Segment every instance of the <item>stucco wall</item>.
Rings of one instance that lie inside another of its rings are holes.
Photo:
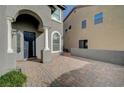
[[[107,6],[89,6],[81,8],[78,8],[74,11],[72,13],[64,22],[64,30],[69,27],[70,24],[72,27],[72,29],[67,32],[64,32],[64,47],[69,49],[74,48],[79,48],[79,40],[88,39],[88,48],[91,49],[95,49],[112,50],[117,50],[124,51],[124,42],[123,44],[124,36],[124,14],[123,9],[124,11],[124,6],[118,6],[111,5]],[[94,15],[100,12],[103,12],[104,16],[103,23],[102,23],[95,25],[94,22]],[[81,22],[86,19],[87,21],[87,25],[86,29],[82,29],[81,26]]]
[[[7,21],[5,13],[6,9],[6,6],[0,6],[0,75],[6,73],[6,72],[12,70],[13,68],[14,70],[16,66],[15,65],[16,62],[15,61],[14,53],[10,54],[10,52],[8,55],[7,50],[7,23],[6,19]]]
[[[118,51],[110,50],[106,50],[92,49],[85,49],[71,48],[71,53],[72,55],[81,57],[88,58],[96,60],[98,60],[106,62],[115,64],[124,65],[124,51]]]
[[[63,50],[63,22],[59,23],[61,22],[57,22],[53,20],[51,20],[51,27],[53,28],[50,29],[49,36],[49,45],[50,49],[52,44],[50,43],[52,39],[51,40],[51,36],[52,32],[57,31],[61,34],[61,53]],[[63,19],[63,12],[62,14],[62,21]]]

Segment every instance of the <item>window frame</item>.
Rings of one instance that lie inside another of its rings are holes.
[[[79,40],[79,45],[79,49],[88,49],[88,39],[83,39],[85,40]],[[81,45],[80,44],[83,43],[83,47],[80,47]]]
[[[62,23],[62,10],[60,8],[56,8],[60,10],[59,16],[60,18],[60,20],[56,19],[58,18],[53,17],[54,12],[52,15],[51,13],[51,19],[57,22]]]
[[[62,51],[62,50],[61,47],[62,49],[61,45],[62,43],[61,38],[61,34],[57,31],[53,31],[51,35],[51,53],[58,53]],[[59,46],[59,50],[58,51],[54,51],[53,48],[53,36],[56,32],[60,37],[59,43],[60,42]]]
[[[103,23],[104,13],[102,12],[100,12],[94,15],[94,24],[96,25],[102,23]],[[98,18],[98,16],[99,16],[99,17]]]
[[[86,29],[87,25],[87,20],[86,19],[81,22],[81,27],[82,29]],[[84,24],[85,21],[85,27],[83,26]]]

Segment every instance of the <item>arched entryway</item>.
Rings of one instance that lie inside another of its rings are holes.
[[[22,15],[29,15],[36,19],[38,22],[38,29],[36,30],[40,31],[44,30],[42,29],[43,27],[43,22],[39,15],[33,11],[32,10],[22,9],[23,10],[19,10],[14,17],[14,21],[16,21],[19,16]]]
[[[12,24],[12,29],[14,29],[16,33],[13,36],[13,48],[16,53],[16,58],[17,60],[30,58],[35,57],[39,54],[35,52],[39,51],[40,53],[41,49],[40,48],[36,48],[36,47],[41,45],[37,45],[41,42],[39,42],[41,38],[40,38],[43,31],[43,23],[39,16],[35,13],[29,10],[22,10],[17,13],[15,21]]]

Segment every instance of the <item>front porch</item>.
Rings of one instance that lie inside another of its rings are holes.
[[[44,63],[48,63],[51,62],[51,51],[49,43],[49,32],[50,26],[44,26],[43,22],[39,15],[38,15],[34,12],[30,10],[27,10],[23,9],[19,11],[18,11],[17,15],[13,18],[14,17],[7,17],[8,35],[7,53],[10,54],[14,53],[15,55],[13,60],[26,60],[30,58],[35,57],[39,59]]]

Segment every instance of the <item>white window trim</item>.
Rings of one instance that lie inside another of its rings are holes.
[[[57,18],[52,17],[52,16],[51,14],[51,19],[57,22],[62,23],[62,10],[60,8],[60,20],[55,19]],[[59,9],[59,8],[58,7],[58,9]]]
[[[51,53],[57,53],[61,52],[61,45],[62,43],[61,38],[61,34],[57,31],[53,31],[51,35]],[[53,35],[56,33],[58,33],[60,37],[60,50],[58,51],[53,51]]]

